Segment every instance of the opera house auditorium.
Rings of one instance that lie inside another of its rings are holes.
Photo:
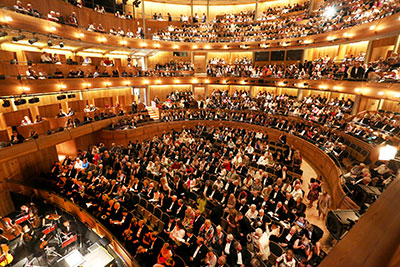
[[[368,267],[400,267],[400,0],[11,0],[0,0],[0,267],[269,267]]]

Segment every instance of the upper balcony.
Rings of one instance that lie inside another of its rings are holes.
[[[12,10],[0,10],[1,24],[9,29],[26,32],[34,33],[38,36],[50,36],[54,38],[63,38],[64,42],[75,41],[101,45],[159,51],[256,51],[287,49],[298,49],[348,43],[364,40],[368,40],[396,35],[400,32],[399,27],[400,22],[397,7],[393,7],[389,13],[380,15],[379,19],[362,20],[362,24],[356,25],[356,22],[347,22],[345,28],[341,22],[342,29],[334,30],[339,27],[329,27],[329,31],[318,33],[308,29],[306,33],[300,33],[292,38],[284,38],[292,34],[281,34],[270,39],[266,33],[260,37],[240,39],[230,38],[209,39],[199,38],[172,38],[172,41],[153,40],[156,32],[166,28],[171,25],[180,29],[183,22],[175,21],[162,21],[150,19],[134,19],[130,20],[118,18],[110,14],[100,14],[88,8],[79,8],[61,1],[52,1],[50,5],[46,0],[35,1],[34,6],[41,14],[41,18],[18,13],[12,11],[14,1],[8,0],[4,4]],[[66,21],[74,11],[78,22],[76,26],[54,22],[44,19],[50,10],[59,11]],[[106,33],[88,31],[89,24],[101,23]],[[118,33],[114,35],[109,33],[112,28]],[[132,33],[131,38],[124,36],[128,32]],[[309,18],[301,23],[309,23]],[[267,23],[260,21],[254,20],[258,23]],[[146,30],[142,34],[143,25]],[[119,29],[123,31],[118,35]],[[223,43],[219,41],[228,41]]]

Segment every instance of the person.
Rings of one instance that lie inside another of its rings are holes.
[[[319,217],[323,216],[322,217],[323,221],[326,218],[328,211],[331,205],[331,199],[330,195],[328,195],[327,191],[324,191],[318,198],[317,204],[318,214]]]
[[[212,248],[209,248],[205,258],[204,261],[205,264],[204,267],[215,267],[217,263],[217,257],[214,253]]]
[[[286,251],[287,252],[281,255],[281,256],[277,258],[275,266],[278,267],[295,267],[296,265],[296,260],[295,260],[293,251],[290,249]]]
[[[60,108],[58,115],[57,113],[57,118],[65,117],[68,115],[61,109]]]
[[[68,23],[72,26],[78,27],[78,20],[76,16],[76,14],[77,13],[73,12],[72,13],[68,18]]]
[[[24,137],[16,131],[13,131],[11,138],[11,143],[12,145],[22,143],[24,141]]]

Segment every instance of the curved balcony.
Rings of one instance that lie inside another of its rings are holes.
[[[359,25],[346,29],[303,37],[297,38],[288,38],[276,40],[259,42],[221,43],[197,43],[158,41],[143,39],[135,39],[88,31],[82,27],[75,27],[37,18],[7,10],[2,9],[0,12],[1,22],[4,26],[16,30],[21,30],[46,36],[61,37],[67,42],[68,40],[85,42],[89,44],[102,45],[140,49],[149,49],[157,51],[228,51],[261,51],[289,49],[297,49],[317,47],[374,39],[398,34],[400,32],[399,27],[399,15],[395,14],[372,22]],[[154,29],[166,28],[166,23],[158,21],[152,21],[153,24],[145,26]]]
[[[400,83],[388,83],[366,82],[335,80],[312,80],[290,79],[266,78],[228,78],[206,77],[135,77],[111,78],[87,78],[28,80],[19,80],[9,79],[5,82],[0,83],[0,95],[5,96],[18,96],[25,94],[60,93],[60,91],[84,91],[97,88],[102,88],[109,89],[121,87],[142,87],[162,85],[188,85],[199,86],[226,85],[249,86],[259,86],[315,90],[323,92],[334,92],[359,95],[374,98],[390,99],[395,101],[399,101],[400,91]]]

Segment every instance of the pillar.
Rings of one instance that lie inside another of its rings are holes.
[[[146,38],[146,29],[145,14],[145,8],[144,1],[142,1],[142,22],[143,32],[145,37],[143,38]]]
[[[297,101],[300,101],[298,102],[302,101],[304,96],[303,95],[303,89],[300,89],[299,87],[297,94]]]
[[[255,97],[254,86],[250,86],[249,95],[251,98]]]
[[[351,115],[356,115],[358,112],[358,110],[360,106],[361,99],[361,95],[356,95],[353,106],[352,110]]]
[[[207,15],[206,22],[208,25],[209,23],[209,0],[207,0],[207,10],[206,17]]]
[[[365,61],[363,62],[368,63],[371,59],[372,48],[373,40],[370,40],[369,42],[368,40],[367,52],[366,50]]]
[[[148,56],[145,56],[143,59],[143,68],[142,69],[146,71],[148,70]]]
[[[397,53],[399,49],[400,43],[400,35],[398,35],[395,45],[394,50],[395,53]]]
[[[193,6],[193,0],[191,0],[191,16],[192,20],[191,18],[191,24],[193,24],[194,11]]]
[[[151,106],[151,103],[152,99],[150,99],[150,89],[148,85],[145,86],[146,98],[146,106]],[[142,101],[144,102],[143,99]]]
[[[255,13],[254,20],[257,20],[258,14],[258,0],[256,0],[255,5]]]

